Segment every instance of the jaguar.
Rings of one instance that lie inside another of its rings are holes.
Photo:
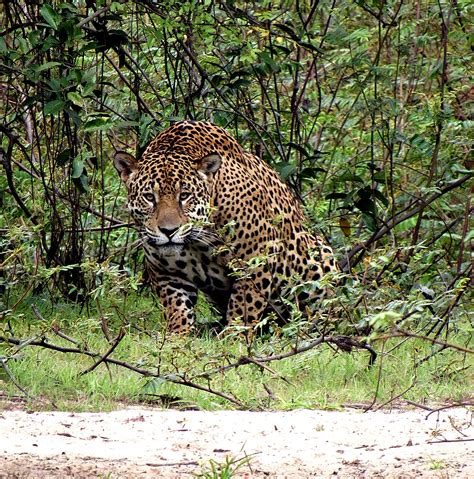
[[[168,331],[187,334],[195,328],[195,307],[200,290],[222,315],[223,325],[236,325],[251,330],[272,314],[278,321],[289,321],[289,300],[303,311],[325,294],[325,289],[316,286],[323,276],[338,269],[331,247],[321,237],[308,231],[302,206],[290,189],[262,159],[245,151],[235,139],[222,128],[207,122],[186,120],[174,123],[153,139],[139,159],[124,151],[116,151],[114,165],[127,190],[127,206],[141,237],[149,281],[156,292],[164,310]]]

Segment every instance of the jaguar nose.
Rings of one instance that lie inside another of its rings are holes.
[[[180,227],[176,227],[172,228],[159,227],[159,230],[169,238],[171,238],[176,232],[179,228]]]

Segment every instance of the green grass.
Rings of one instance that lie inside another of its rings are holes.
[[[237,458],[226,456],[225,460],[221,463],[216,462],[213,459],[209,460],[208,464],[204,464],[201,471],[192,475],[197,479],[229,479],[236,476],[235,475],[240,471],[250,464],[251,460],[251,456],[244,454],[242,458]],[[252,472],[251,468],[248,469]]]
[[[373,368],[367,368],[368,356],[366,351],[338,352],[325,345],[281,361],[267,363],[268,369],[263,370],[257,365],[251,364],[210,376],[210,383],[206,378],[192,379],[197,375],[211,371],[248,353],[243,340],[187,337],[161,338],[159,322],[159,310],[148,295],[132,295],[124,302],[119,297],[101,301],[100,313],[96,308],[82,308],[69,304],[51,304],[47,298],[34,298],[24,302],[13,312],[5,316],[1,326],[0,336],[11,335],[20,339],[47,337],[50,342],[62,346],[77,347],[52,332],[56,330],[73,338],[85,349],[103,354],[111,347],[101,329],[101,316],[106,322],[113,338],[123,325],[126,334],[110,357],[162,375],[181,374],[203,386],[211,385],[214,390],[233,395],[248,409],[337,408],[344,404],[372,402],[377,391],[377,403],[381,404],[397,396],[421,403],[463,399],[473,392],[472,357],[454,350],[445,350],[415,368],[415,363],[432,352],[431,345],[419,340],[390,339],[385,346],[386,354],[381,354]],[[157,378],[148,378],[119,366],[102,364],[89,374],[79,375],[97,361],[85,355],[57,352],[34,346],[15,347],[0,343],[0,356],[8,358],[7,365],[14,378],[31,397],[29,404],[36,408],[82,411],[108,410],[145,401],[167,406],[197,408],[211,410],[236,407],[219,396]],[[261,356],[280,351],[284,339],[259,340],[254,346],[254,355]],[[0,389],[11,395],[21,393],[0,367]],[[466,338],[460,333],[449,338],[452,343],[465,344]],[[29,301],[38,307],[45,321],[40,321],[33,313]],[[201,305],[202,316],[210,313]],[[374,343],[375,350],[381,349],[381,343]]]

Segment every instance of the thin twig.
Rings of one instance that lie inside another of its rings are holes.
[[[465,442],[474,441],[474,438],[467,438],[463,439],[450,439],[452,440],[447,439],[430,441],[426,442],[429,444],[442,443],[448,443]]]
[[[152,467],[168,467],[185,466],[190,465],[195,466],[199,465],[199,463],[195,461],[187,461],[183,462],[165,463],[146,463],[147,466]]]
[[[474,406],[474,398],[471,399],[467,401],[462,401],[444,405],[436,409],[434,409],[427,414],[426,419],[432,414],[438,412],[456,407],[470,407]]]
[[[432,412],[433,410],[433,409],[429,407],[419,403],[414,402],[414,401],[404,399],[406,403],[414,406],[425,410],[428,411]]]
[[[89,16],[80,21],[77,25],[77,27],[82,27],[99,16],[103,13],[107,12],[110,9],[110,5],[102,7]]]
[[[373,338],[373,341],[377,341],[381,340],[384,341],[388,339],[399,337],[407,337],[419,339],[423,340],[439,345],[444,346],[447,348],[453,349],[470,354],[474,354],[474,350],[461,346],[449,343],[434,339],[430,337],[417,334],[402,330],[397,329],[389,334],[384,335]]]
[[[125,329],[121,328],[118,334],[109,350],[95,363],[92,366],[85,370],[80,373],[79,376],[82,376],[87,374],[95,369],[102,363],[106,361],[107,359],[113,352],[125,336]]]
[[[9,358],[0,357],[0,364],[14,385],[24,394],[27,399],[31,399],[31,397],[28,393],[19,383],[16,379],[13,374],[10,370],[7,364],[7,362]]]

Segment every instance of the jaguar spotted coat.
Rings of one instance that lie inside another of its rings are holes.
[[[140,231],[150,279],[165,309],[169,331],[181,333],[190,331],[195,320],[194,308],[199,290],[203,291],[222,314],[228,324],[254,325],[271,312],[281,319],[287,312],[281,298],[289,293],[293,284],[319,280],[324,274],[337,269],[332,251],[321,239],[305,230],[302,208],[289,189],[266,163],[245,151],[225,130],[206,122],[182,121],[174,124],[155,138],[138,161],[126,152],[117,151],[114,163],[128,191],[128,208]],[[299,294],[294,300],[302,302],[324,295],[321,289]]]

